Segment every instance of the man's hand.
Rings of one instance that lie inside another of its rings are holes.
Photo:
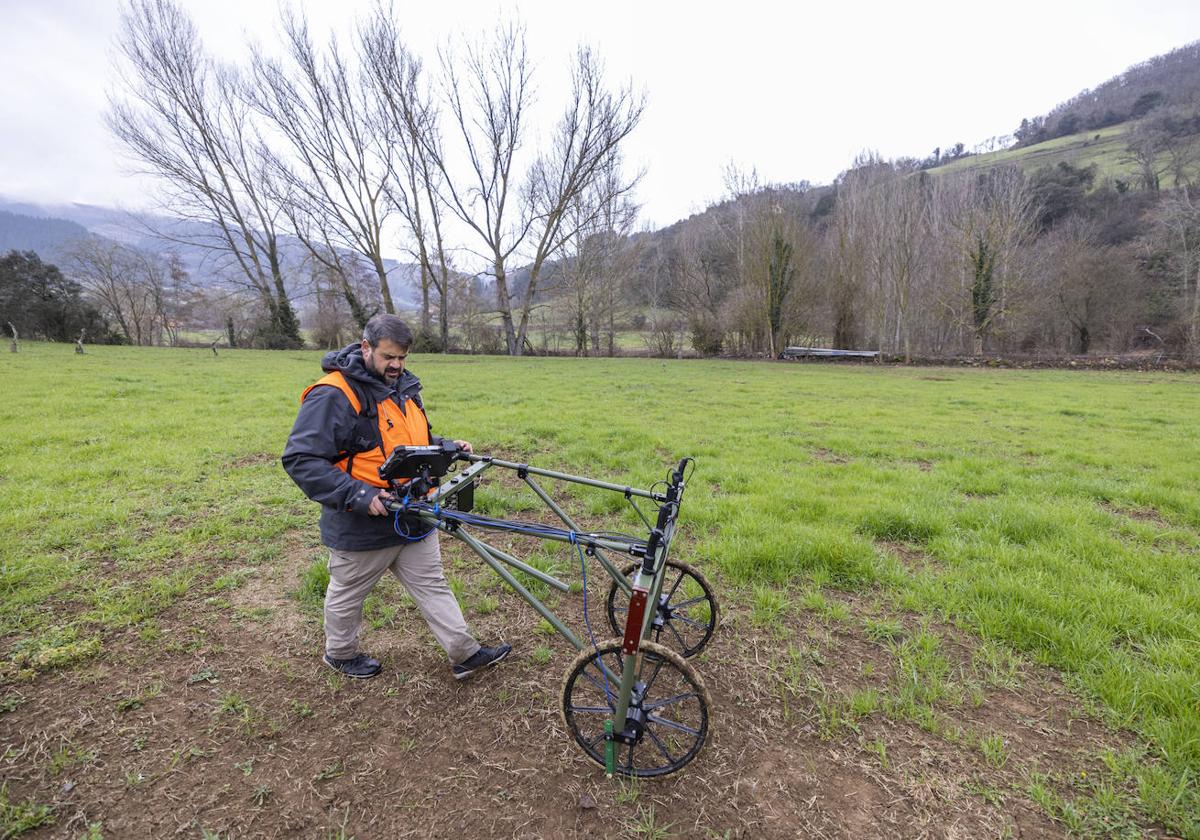
[[[463,440],[454,440],[454,442],[459,448],[468,453],[473,453],[473,448],[471,443],[467,441]]]
[[[394,497],[387,490],[380,490],[378,494],[371,500],[368,510],[369,515],[375,516],[386,515],[389,513],[385,503],[393,500]]]

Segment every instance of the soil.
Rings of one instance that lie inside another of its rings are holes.
[[[447,545],[447,570],[467,583],[467,619],[484,642],[505,638],[516,648],[509,660],[468,681],[456,682],[416,611],[390,580],[376,590],[384,604],[401,606],[366,632],[363,646],[383,661],[383,674],[368,681],[345,680],[321,664],[321,617],[290,594],[321,549],[296,534],[280,565],[252,567],[243,586],[231,592],[196,591],[155,619],[162,635],[148,639],[133,628],[105,637],[103,655],[87,663],[4,686],[1,693],[24,701],[0,718],[1,771],[8,801],[52,805],[56,821],[23,837],[77,837],[98,822],[105,837],[378,837],[560,837],[897,838],[1058,837],[1067,833],[1023,793],[1030,773],[1044,773],[1067,794],[1071,779],[1102,772],[1097,753],[1131,743],[1088,714],[1053,671],[1022,662],[1007,686],[985,685],[972,700],[939,703],[936,728],[876,712],[833,730],[822,724],[822,699],[866,688],[885,690],[897,676],[889,643],[868,637],[864,619],[888,620],[911,634],[919,618],[891,610],[881,593],[825,593],[848,610],[849,619],[796,608],[769,628],[754,625],[746,596],[722,599],[723,623],[706,650],[692,661],[711,694],[713,719],[709,743],[691,764],[661,781],[610,780],[573,745],[559,715],[558,685],[575,652],[562,638],[544,631],[536,614],[475,561]],[[953,673],[968,673],[978,642],[955,627],[932,624]],[[581,596],[549,596],[558,614],[585,636]],[[588,599],[591,626],[600,633],[605,586],[592,579]],[[982,736],[1002,737],[1006,758],[997,766],[975,745]],[[485,594],[499,605],[481,615],[475,606]],[[798,667],[788,649],[806,651]],[[715,570],[703,569],[722,592]]]

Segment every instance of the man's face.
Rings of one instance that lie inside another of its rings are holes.
[[[408,349],[388,339],[382,339],[376,347],[372,348],[366,340],[362,341],[361,346],[364,363],[368,369],[383,377],[387,385],[395,385],[403,372]]]

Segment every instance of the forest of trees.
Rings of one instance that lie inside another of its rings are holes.
[[[58,259],[63,273],[14,252],[6,277],[43,278],[24,287],[10,278],[0,316],[22,318],[27,336],[74,340],[76,330],[132,344],[174,344],[201,331],[239,346],[278,348],[310,343],[329,348],[351,341],[374,312],[395,310],[396,271],[384,253],[407,252],[420,303],[413,314],[420,350],[507,353],[777,355],[791,343],[876,350],[901,358],[1034,353],[1057,355],[1147,348],[1168,356],[1200,358],[1200,99],[1200,43],[1152,60],[1062,106],[1017,134],[1021,143],[1072,124],[1131,117],[1123,178],[1101,178],[1094,167],[939,171],[938,164],[967,155],[961,144],[924,160],[887,160],[865,152],[830,185],[762,183],[753,170],[727,167],[724,197],[704,211],[659,231],[638,230],[634,175],[622,165],[621,144],[639,123],[645,99],[630,87],[607,84],[599,55],[582,48],[572,58],[570,92],[552,124],[531,123],[532,68],[521,26],[501,25],[485,40],[446,45],[428,65],[405,42],[384,6],[356,24],[352,43],[315,43],[302,16],[282,14],[282,53],[230,66],[207,57],[192,21],[174,0],[131,0],[123,16],[121,95],[114,97],[108,124],[142,167],[160,179],[164,210],[190,224],[165,231],[157,253],[95,237],[80,239]],[[224,283],[194,283],[173,246],[203,247]],[[48,315],[37,296],[73,301],[74,319]]]
[[[1175,189],[1155,191],[1096,181],[1094,169],[1061,164],[1026,176],[1017,168],[995,168],[982,173],[936,174],[921,170],[918,161],[888,161],[865,154],[830,187],[763,187],[733,172],[729,200],[650,239],[641,267],[643,301],[650,309],[662,353],[678,350],[682,341],[701,353],[777,353],[786,342],[875,349],[902,358],[997,354],[1119,352],[1141,347],[1196,358],[1200,320],[1200,202],[1189,177]]]
[[[190,242],[208,247],[244,290],[244,302],[259,314],[253,344],[272,348],[300,345],[300,326],[286,273],[306,272],[312,277],[316,319],[325,333],[342,314],[360,327],[375,311],[395,312],[384,253],[400,245],[419,266],[421,344],[442,349],[450,344],[450,312],[455,305],[475,309],[454,262],[464,253],[478,256],[493,291],[504,350],[517,356],[525,351],[534,307],[548,266],[579,238],[603,233],[604,220],[621,217],[620,205],[636,180],[621,173],[620,144],[640,121],[644,99],[630,88],[608,85],[600,57],[587,48],[578,49],[569,68],[571,89],[552,126],[532,124],[534,72],[521,25],[500,23],[489,38],[442,47],[431,69],[402,39],[391,9],[379,5],[355,26],[352,43],[314,41],[303,15],[281,12],[282,51],[278,56],[255,55],[241,65],[217,62],[206,53],[192,20],[175,0],[132,0],[123,10],[119,40],[121,85],[108,116],[108,125],[136,162],[161,183],[164,209],[211,232]],[[283,237],[295,237],[305,247],[305,266],[285,265]]]

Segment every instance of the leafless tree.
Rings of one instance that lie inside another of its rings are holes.
[[[1145,131],[1157,137],[1157,146],[1165,157],[1163,164],[1165,171],[1171,174],[1174,188],[1191,187],[1197,166],[1200,161],[1200,113],[1195,106],[1171,108],[1159,111],[1145,121]]]
[[[729,203],[720,226],[739,287],[725,310],[741,336],[747,337],[755,350],[776,355],[784,340],[785,314],[791,311],[791,293],[802,264],[806,267],[812,253],[805,223],[800,220],[803,213],[797,202],[807,188],[800,185],[763,185],[754,170],[744,171],[731,163],[725,169],[724,175]]]
[[[393,176],[387,181],[387,195],[391,205],[404,221],[411,252],[421,266],[422,330],[431,333],[430,287],[438,294],[439,343],[444,350],[449,348],[449,319],[452,270],[444,229],[442,194],[444,174],[436,162],[444,160],[438,113],[424,80],[422,62],[401,39],[393,11],[380,5],[359,31],[362,56],[374,96],[380,105],[382,118],[397,141],[397,153],[393,158]]]
[[[1086,354],[1096,341],[1105,341],[1111,346],[1121,344],[1121,336],[1131,335],[1134,327],[1142,317],[1140,286],[1132,260],[1122,248],[1103,244],[1095,223],[1076,216],[1067,219],[1050,233],[1042,246],[1045,255],[1043,292],[1047,309],[1065,321],[1070,333],[1069,351]]]
[[[855,209],[855,240],[866,294],[870,304],[867,308],[869,329],[882,350],[903,353],[906,359],[911,359],[913,301],[926,274],[924,247],[928,230],[929,189],[923,175],[907,167],[885,162],[873,153],[865,153],[856,159],[854,168],[844,176],[839,187],[839,196]]]
[[[68,270],[100,307],[103,312],[113,320],[126,340],[133,344],[141,344],[141,318],[144,302],[142,294],[132,295],[130,286],[134,284],[131,260],[124,246],[97,238],[88,238],[73,245],[68,256]]]
[[[1169,259],[1179,292],[1179,310],[1189,353],[1193,358],[1200,358],[1200,206],[1192,192],[1186,189],[1178,189],[1171,192],[1162,202],[1154,215],[1156,230]]]
[[[618,323],[628,318],[633,309],[630,294],[634,271],[643,254],[643,240],[631,234],[631,230],[620,226],[633,223],[618,216],[605,225],[600,243],[602,272],[595,283],[594,303],[589,331],[593,354],[615,355]]]
[[[1144,189],[1156,193],[1160,188],[1162,176],[1170,169],[1166,153],[1166,136],[1149,120],[1142,120],[1135,125],[1129,136],[1129,140],[1124,155],[1119,159],[1123,163],[1131,163],[1136,166]]]
[[[147,344],[162,344],[173,343],[170,338],[173,330],[173,302],[169,286],[170,269],[167,261],[160,256],[137,248],[134,259],[138,277],[147,297],[149,307]]]
[[[197,307],[197,299],[200,290],[192,280],[179,255],[173,252],[167,255],[165,268],[168,280],[156,302],[159,313],[159,320],[168,343],[172,346],[178,345],[180,328],[184,321],[192,318]]]
[[[882,256],[885,299],[891,302],[894,330],[891,346],[897,351],[902,350],[906,362],[911,360],[911,325],[909,319],[914,284],[919,275],[919,261],[922,255],[920,240],[924,215],[917,178],[910,178],[898,173],[883,185],[878,204],[877,228],[883,235]]]
[[[106,315],[111,318],[127,341],[138,346],[158,343],[166,331],[169,317],[165,280],[166,268],[158,256],[108,240],[92,237],[74,243],[68,254],[67,269]]]
[[[802,308],[796,305],[800,286],[806,285],[815,249],[813,236],[800,216],[799,209],[786,200],[797,196],[791,193],[778,192],[774,195],[761,195],[750,232],[746,280],[748,289],[753,290],[754,319],[757,323],[755,332],[763,336],[767,353],[773,358],[782,351],[786,333],[798,324],[793,321],[785,320],[785,316],[798,314]]]
[[[459,51],[449,46],[440,52],[442,94],[453,126],[452,132],[461,148],[465,173],[460,183],[454,176],[456,162],[447,146],[427,137],[423,145],[439,175],[443,202],[472,232],[484,249],[478,255],[489,262],[502,316],[508,352],[516,356],[522,349],[516,345],[507,263],[528,236],[529,221],[522,222],[519,209],[517,153],[524,139],[526,114],[531,98],[532,71],[523,28],[516,25],[498,26],[492,41],[469,44]]]
[[[1033,194],[1022,172],[1013,166],[939,181],[933,195],[932,222],[936,232],[946,239],[957,263],[951,276],[958,278],[956,295],[944,305],[971,337],[971,350],[976,355],[981,354],[989,334],[1010,315],[1012,308],[1020,301],[1025,285],[1024,262],[1021,257],[1033,240],[1038,212]]]
[[[833,285],[834,335],[852,336],[872,342],[882,350],[893,350],[888,324],[893,310],[888,278],[884,232],[886,213],[882,205],[884,184],[895,176],[893,168],[874,152],[864,152],[857,156],[851,168],[838,177],[837,200],[831,238],[830,281]]]
[[[629,240],[639,210],[623,191],[614,186],[613,181],[621,178],[619,159],[615,155],[606,166],[605,171],[568,208],[567,228],[572,231],[564,246],[560,266],[563,277],[563,293],[576,355],[600,354],[601,332],[606,334],[606,355],[614,355],[615,321],[619,311],[625,308],[628,277],[637,249]]]
[[[709,216],[700,216],[684,223],[672,240],[671,264],[673,268],[676,304],[686,316],[690,331],[692,347],[703,355],[713,355],[723,352],[727,335],[732,325],[725,305],[738,280],[730,256],[729,240],[721,234],[719,225]]]
[[[253,77],[243,88],[247,100],[269,121],[274,134],[286,142],[286,154],[272,155],[272,163],[284,192],[282,198],[295,232],[313,256],[335,272],[332,276],[345,278],[349,272],[341,255],[347,251],[361,256],[375,272],[384,310],[395,313],[384,262],[384,229],[392,208],[384,194],[393,169],[398,139],[391,122],[383,119],[366,72],[347,55],[333,35],[322,50],[315,47],[305,16],[284,11],[281,24],[286,60],[280,61],[257,54],[253,62]],[[345,298],[356,319],[364,322],[369,315],[351,293]]]
[[[827,272],[824,286],[832,321],[832,347],[842,349],[856,349],[862,340],[865,273],[865,256],[859,246],[864,239],[862,230],[863,222],[862,195],[850,182],[851,173],[846,173],[839,179],[832,219],[826,234]]]
[[[530,102],[532,70],[521,26],[501,26],[490,43],[469,45],[461,58],[449,52],[441,53],[445,98],[456,141],[461,148],[471,177],[457,182],[445,149],[429,142],[425,148],[443,178],[443,200],[450,210],[474,233],[492,270],[508,353],[520,356],[526,343],[530,316],[545,263],[559,252],[573,232],[567,224],[567,209],[585,192],[640,119],[645,101],[628,87],[612,92],[606,86],[600,61],[592,51],[582,47],[576,54],[569,102],[554,131],[548,149],[534,159],[522,184],[517,154],[527,140],[525,123]],[[509,261],[519,250],[528,255],[527,281],[516,302],[509,287]],[[632,181],[618,182],[619,193],[629,192]]]
[[[687,325],[687,319],[679,302],[678,277],[672,276],[674,272],[671,262],[660,254],[658,259],[654,259],[642,279],[642,290],[648,310],[645,324],[647,333],[644,337],[647,347],[655,356],[664,357],[683,354],[683,335]]]
[[[235,70],[216,63],[205,54],[193,21],[174,0],[131,0],[122,12],[118,46],[123,62],[120,71],[122,97],[111,97],[107,124],[139,163],[163,185],[163,203],[176,217],[201,224],[203,233],[162,232],[168,236],[204,246],[230,260],[240,278],[253,290],[269,320],[263,341],[269,346],[300,346],[297,321],[285,288],[277,228],[280,210],[267,191],[270,172],[247,108],[238,95],[239,84]]]
[[[330,349],[342,348],[361,328],[349,310],[344,290],[349,281],[338,270],[325,261],[311,260],[310,264],[311,282],[314,304],[307,321],[313,342],[319,347]]]

